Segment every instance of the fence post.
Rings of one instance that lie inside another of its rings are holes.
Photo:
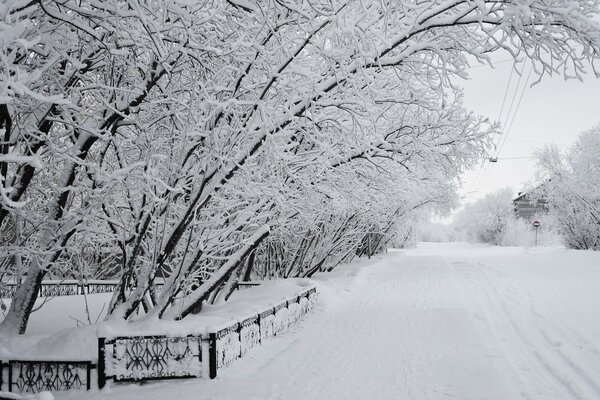
[[[91,372],[92,366],[91,362],[87,362],[87,367],[86,376],[87,380],[86,389],[89,391],[91,388]]]
[[[11,392],[12,392],[12,385],[13,381],[12,376],[12,368],[10,360],[9,359],[8,366],[8,391]]]
[[[217,374],[217,355],[216,342],[217,338],[216,337],[216,333],[210,333],[209,336],[209,378],[212,379],[216,378]]]
[[[101,337],[102,338],[98,338],[98,351],[97,372],[97,376],[98,388],[101,389],[105,386],[106,382],[105,369],[105,338]]]
[[[240,345],[240,349],[239,358],[243,357],[242,356],[242,337],[241,333],[242,329],[242,324],[243,323],[239,322],[237,328],[238,338]]]
[[[258,326],[259,338],[259,344],[262,345],[262,336],[261,319],[261,314],[259,311],[257,319]]]

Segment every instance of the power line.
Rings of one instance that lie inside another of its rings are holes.
[[[499,145],[494,153],[495,155],[490,158],[490,161],[495,160],[499,160],[499,156],[504,146],[509,135],[517,113],[519,109],[533,69],[533,63],[531,64],[529,72],[521,91],[521,93],[511,118],[511,113],[519,88],[525,66],[525,63],[524,63],[519,74],[519,77],[515,91],[511,100],[511,104],[505,120],[505,125],[506,129],[504,134],[499,141]],[[477,187],[478,191],[485,183],[489,177],[492,169],[491,162],[485,174],[483,176]],[[506,159],[521,159],[519,158],[503,158]],[[510,118],[510,123],[508,122]]]
[[[488,164],[486,159],[484,162],[483,167],[478,172],[473,182],[469,188],[472,191],[478,191],[479,183],[483,177],[487,172],[488,169],[492,166]],[[505,88],[505,91],[501,105],[501,107],[497,118],[498,122],[501,119],[504,109],[508,93],[512,80],[513,75],[515,68],[511,68],[511,72],[509,76],[509,79]],[[493,143],[495,149],[497,145]]]
[[[519,75],[511,101],[509,109],[505,117],[505,122],[502,128],[506,127],[519,89],[525,65],[524,63],[522,67],[518,75]],[[478,192],[487,180],[491,172],[493,164],[489,163],[484,166],[483,173],[479,179],[475,181],[475,188]],[[510,87],[511,80],[514,72],[517,68],[511,68],[511,72],[504,96],[498,119],[499,120],[501,119]],[[496,151],[501,144],[504,136],[506,135],[501,135],[499,139],[497,144],[494,145],[494,150],[492,154],[489,159],[497,158]]]
[[[525,83],[522,89],[521,94],[514,113],[513,112],[512,118],[509,125],[508,126],[506,134],[497,152],[496,156],[500,156],[499,155],[504,146],[509,135],[515,119],[517,113],[519,109],[526,89],[533,70],[533,63],[532,63]]]

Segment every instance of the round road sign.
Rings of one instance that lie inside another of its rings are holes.
[[[533,226],[537,228],[538,227],[540,226],[540,222],[536,220],[534,221],[533,222]]]

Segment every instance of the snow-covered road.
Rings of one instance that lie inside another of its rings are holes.
[[[317,310],[302,323],[250,353],[220,373],[215,381],[195,380],[112,388],[107,391],[87,394],[94,399],[262,399],[345,399],[483,399],[487,400],[538,399],[543,400],[600,399],[600,254],[552,249],[491,248],[452,244],[435,245],[423,244],[415,250],[392,252],[318,277],[321,300]],[[82,394],[68,393],[56,398],[80,399]]]

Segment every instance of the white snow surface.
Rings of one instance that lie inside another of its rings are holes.
[[[85,298],[88,305],[92,322],[103,321],[112,293],[70,296],[60,296],[49,299],[39,299],[36,305],[46,302],[40,310],[32,314],[26,335],[4,337],[0,337],[0,360],[16,359],[21,360],[89,360],[97,362],[97,340],[99,336],[108,337],[146,335],[165,335],[176,336],[199,335],[214,331],[243,320],[304,292],[314,285],[310,279],[290,279],[289,280],[267,281],[258,286],[234,292],[227,303],[218,305],[204,305],[203,311],[197,315],[191,315],[180,321],[149,319],[144,319],[131,323],[113,321],[93,323],[92,325],[81,325],[87,319],[85,311]]]
[[[600,296],[600,252],[566,250],[562,248],[493,247],[481,245],[420,243],[416,249],[396,251],[351,264],[315,278],[319,293],[316,309],[287,331],[252,349],[243,357],[220,371],[216,380],[190,379],[139,385],[119,385],[100,391],[54,393],[56,399],[72,400],[84,398],[94,400],[164,399],[169,398],[203,400],[253,399],[257,400],[376,399],[538,400],[600,399],[600,319],[597,314]],[[256,296],[266,301],[267,293],[285,295],[286,289],[273,284]],[[216,310],[207,310],[216,324],[230,317],[216,317]],[[239,314],[241,305],[234,302],[230,312]]]
[[[142,385],[125,385],[85,394],[88,399],[253,399],[257,400],[366,399],[482,399],[489,400],[538,399],[543,400],[600,399],[600,319],[597,314],[600,300],[600,253],[552,248],[506,248],[452,244],[421,244],[414,250],[396,251],[345,266],[316,278],[320,299],[315,311],[289,330],[258,347],[220,372],[216,380],[188,380]],[[56,399],[82,399],[82,393],[55,394]]]

